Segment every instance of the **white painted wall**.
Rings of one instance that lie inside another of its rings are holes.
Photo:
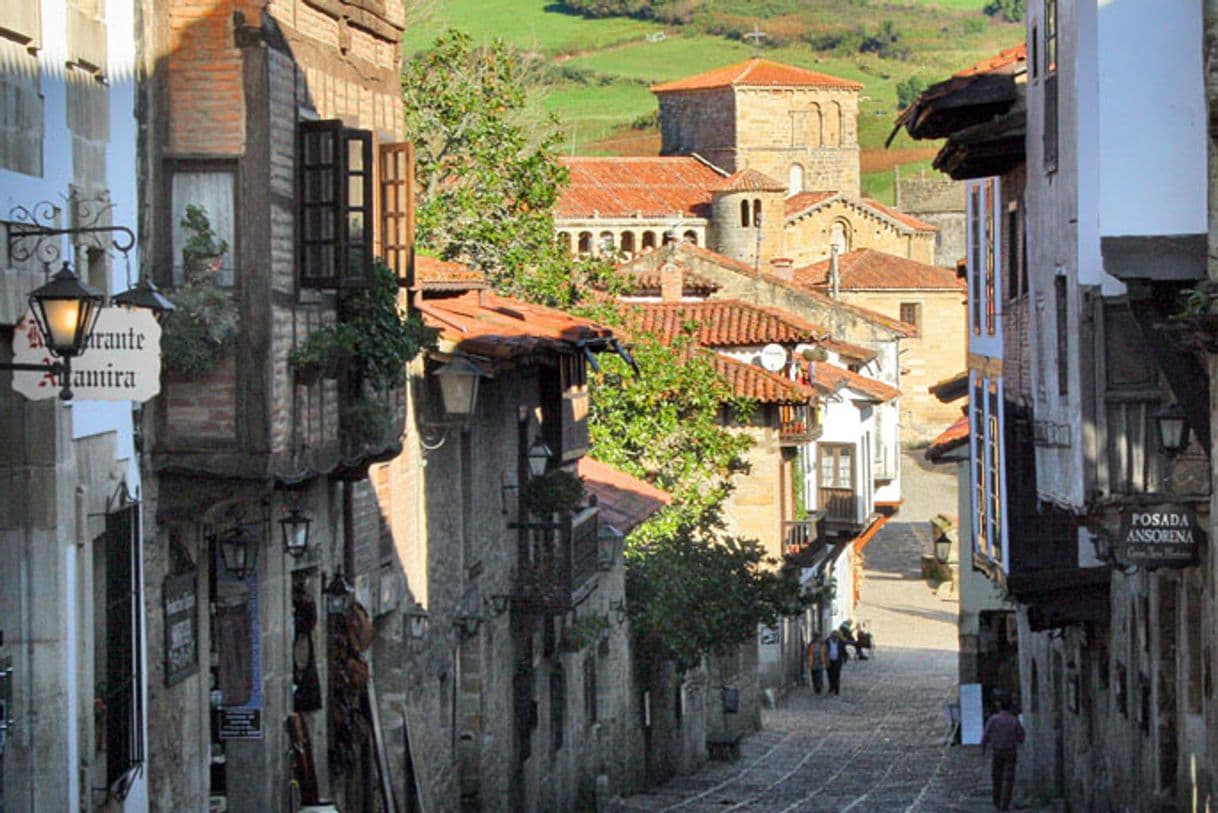
[[[1190,234],[1206,232],[1206,172],[1206,139],[1207,111],[1203,82],[1202,3],[1177,0],[1100,0],[1097,11],[1084,2],[1083,14],[1097,14],[1096,73],[1082,70],[1092,66],[1091,42],[1080,36],[1080,114],[1093,88],[1098,88],[1099,231],[1105,236]],[[1080,115],[1080,140],[1093,134],[1082,129],[1086,116]]]

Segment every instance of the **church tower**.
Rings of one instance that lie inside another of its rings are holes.
[[[782,183],[749,168],[735,173],[712,191],[713,250],[754,267],[768,268],[770,260],[782,254],[784,236],[786,187]]]
[[[652,86],[659,102],[662,137],[661,155],[680,155],[696,153],[731,173],[750,168],[782,182],[789,196],[806,191],[839,191],[856,198],[861,190],[857,118],[862,84],[756,57],[749,60],[692,77]]]

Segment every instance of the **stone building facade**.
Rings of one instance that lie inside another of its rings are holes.
[[[895,169],[895,208],[937,227],[933,264],[947,268],[955,268],[961,259],[965,258],[966,245],[964,191],[962,184],[945,176],[935,174],[930,176],[923,170],[916,176],[902,176],[899,165]]]

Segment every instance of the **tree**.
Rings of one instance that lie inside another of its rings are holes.
[[[896,88],[898,109],[902,110],[913,104],[927,87],[926,82],[920,78],[915,76],[911,76],[897,83]]]
[[[991,16],[1000,16],[1008,22],[1017,22],[1023,20],[1026,10],[1025,0],[989,0],[984,8],[984,14]]]
[[[555,306],[572,302],[571,261],[555,246],[553,210],[568,174],[555,158],[560,132],[556,121],[529,122],[526,109],[527,69],[521,57],[499,40],[477,49],[468,34],[451,29],[437,39],[431,49],[415,57],[403,70],[402,88],[407,136],[416,144],[416,177],[419,189],[416,213],[418,243],[445,258],[462,260],[486,271],[493,285],[502,292]]]

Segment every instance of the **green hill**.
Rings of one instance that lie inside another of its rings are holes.
[[[660,140],[654,126],[655,101],[648,86],[742,60],[759,51],[768,58],[863,82],[860,124],[865,190],[891,201],[891,166],[925,160],[934,150],[900,136],[889,151],[882,150],[897,109],[897,84],[912,75],[930,84],[1024,39],[1023,23],[1009,24],[982,14],[983,0],[701,0],[686,25],[669,25],[623,17],[585,18],[567,11],[564,5],[546,0],[435,0],[412,15],[404,45],[407,56],[425,47],[449,25],[468,31],[477,39],[497,37],[544,60],[546,93],[537,99],[540,107],[558,118],[574,151],[587,154],[655,154]],[[756,25],[766,34],[759,48],[741,38]]]

